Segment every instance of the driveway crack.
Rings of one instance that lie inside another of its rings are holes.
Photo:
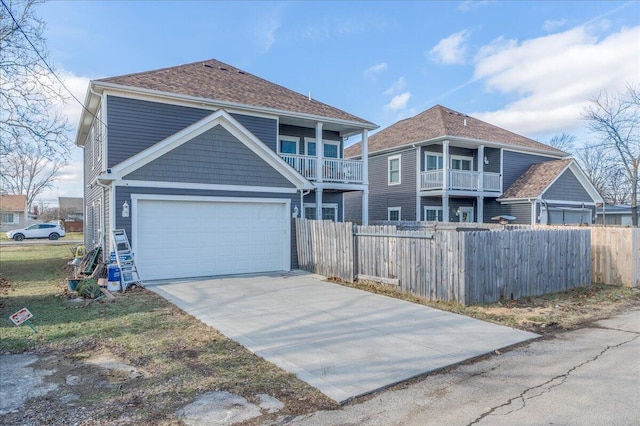
[[[571,368],[566,372],[556,376],[538,385],[530,387],[526,389],[518,395],[499,405],[493,407],[478,417],[467,425],[468,426],[479,423],[483,419],[488,416],[493,415],[499,409],[510,405],[516,401],[521,401],[521,406],[499,415],[505,416],[523,409],[526,405],[526,401],[540,396],[565,383],[570,374],[581,367],[595,361],[611,349],[622,346],[640,338],[640,334],[637,334],[630,339],[615,345],[609,345],[605,348],[597,355]],[[540,392],[533,394],[536,390],[540,390]]]

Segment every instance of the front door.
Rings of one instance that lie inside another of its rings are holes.
[[[460,207],[459,210],[459,222],[474,222],[474,208],[472,207]]]

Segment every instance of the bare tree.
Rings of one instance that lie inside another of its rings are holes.
[[[560,135],[556,135],[551,138],[547,144],[565,152],[571,152],[574,148],[575,141],[576,139],[575,135],[567,133],[563,133]]]
[[[27,198],[27,205],[30,211],[35,198],[46,189],[51,188],[57,177],[59,170],[67,164],[66,159],[60,155],[56,156],[46,153],[47,149],[34,143],[15,143],[12,150],[4,156],[0,173],[3,190],[8,193],[15,194],[24,194]]]
[[[596,189],[608,204],[629,204],[631,200],[630,193],[630,186],[627,177],[618,160],[612,153],[602,151],[601,147],[597,146],[586,146],[576,151],[576,158],[582,169]]]
[[[584,119],[588,121],[589,127],[600,140],[599,146],[603,153],[613,153],[621,165],[630,186],[630,202],[632,214],[632,224],[638,227],[638,191],[640,183],[639,177],[640,161],[640,88],[629,85],[624,93],[612,94],[603,92],[592,100],[590,105],[585,109]]]
[[[14,150],[16,144],[27,143],[36,143],[44,155],[69,157],[69,143],[67,122],[53,105],[65,101],[64,89],[48,64],[46,44],[43,35],[44,23],[33,11],[42,0],[2,0],[0,7],[0,155],[4,155]]]

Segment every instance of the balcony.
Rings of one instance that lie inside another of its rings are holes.
[[[448,186],[447,190],[486,191],[490,191],[501,192],[501,181],[499,173],[483,173],[483,188],[480,188],[479,181],[480,173],[474,171],[448,170]],[[444,190],[443,184],[444,170],[434,170],[430,171],[421,172],[420,177],[420,191],[438,190]]]
[[[348,183],[364,183],[363,172],[363,161],[332,158],[324,158],[322,161],[322,170],[323,174],[322,179],[325,182]],[[281,153],[280,156],[299,173],[307,179],[314,181],[318,181],[317,170],[318,157],[311,156],[292,154],[285,154]]]

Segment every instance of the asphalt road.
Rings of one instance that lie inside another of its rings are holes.
[[[442,425],[635,425],[640,424],[640,407],[637,397],[640,386],[640,308],[611,319],[598,322],[589,327],[528,343],[502,354],[497,354],[469,365],[463,365],[398,389],[387,390],[362,403],[347,405],[340,410],[320,412],[294,419],[286,425],[401,425],[405,426]]]

